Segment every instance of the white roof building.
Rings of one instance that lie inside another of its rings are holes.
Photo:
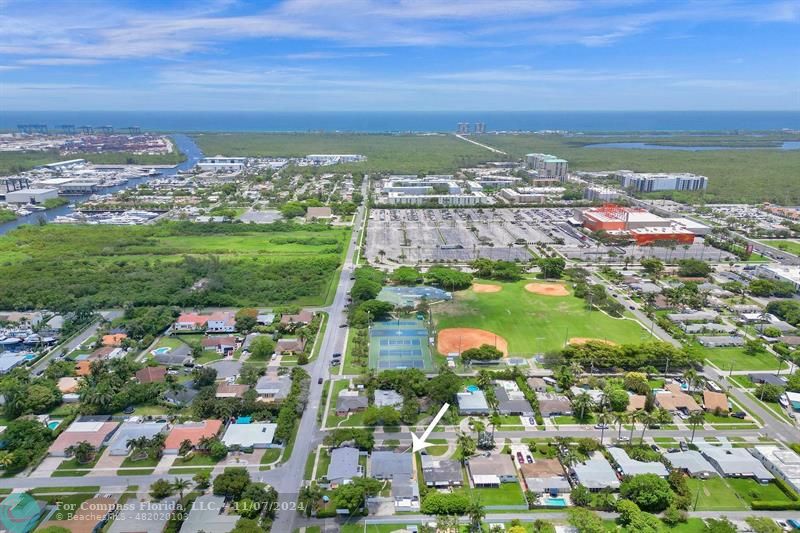
[[[222,441],[226,446],[238,446],[246,448],[268,448],[272,443],[277,425],[272,423],[260,423],[240,424],[231,424],[225,432]]]
[[[792,450],[773,445],[766,445],[762,446],[755,446],[751,451],[754,457],[760,460],[762,463],[775,477],[783,480],[791,486],[796,491],[800,491],[800,456]]]

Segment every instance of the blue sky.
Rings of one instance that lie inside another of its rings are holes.
[[[800,0],[451,0],[298,0],[251,2],[233,0],[187,1],[0,0],[0,110],[253,110],[280,111],[355,110],[800,110]]]

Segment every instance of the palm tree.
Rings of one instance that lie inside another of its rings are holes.
[[[689,416],[688,421],[692,428],[692,432],[690,442],[693,442],[694,437],[697,426],[703,424],[705,420],[705,412],[700,410],[692,412]]]
[[[696,370],[692,368],[688,368],[683,372],[683,377],[687,384],[691,391],[697,383],[699,378],[698,374]]]
[[[581,421],[585,420],[587,412],[591,410],[593,403],[591,397],[584,391],[573,398],[572,403],[573,412],[578,414],[578,419]]]
[[[70,446],[65,450],[68,456],[74,456],[77,463],[80,464],[87,464],[93,459],[97,451],[95,447],[87,441],[82,441]]]
[[[456,441],[460,461],[463,467],[466,461],[472,454],[475,450],[475,443],[471,436],[462,432],[458,432],[457,437],[457,443]]]
[[[621,433],[623,425],[630,421],[630,415],[626,412],[613,412],[613,423],[618,426],[618,440],[621,439]]]
[[[601,433],[600,444],[602,447],[604,440],[604,433],[607,423],[609,415],[605,411],[601,411],[598,416],[598,421],[600,425],[601,429]]]
[[[172,489],[179,492],[180,500],[183,500],[183,496],[184,490],[188,489],[191,485],[191,483],[188,479],[176,478],[172,483]]]
[[[475,497],[470,500],[467,508],[466,513],[470,521],[470,531],[482,531],[482,522],[486,515],[484,507],[479,498]]]
[[[0,451],[0,467],[6,469],[13,464],[15,460],[14,457],[13,452],[9,452],[5,450]]]
[[[299,495],[299,503],[302,503],[305,515],[309,517],[318,509],[320,501],[323,495],[322,491],[315,481],[309,485],[301,488]]]
[[[133,439],[128,440],[126,446],[132,451],[132,455],[138,459],[143,457],[146,453],[146,449],[149,444],[149,439],[145,436],[140,436],[140,437]]]
[[[492,431],[492,440],[494,440],[494,436],[495,432],[498,428],[502,427],[502,419],[499,415],[495,414],[494,413],[491,417]]]
[[[478,372],[476,381],[478,386],[483,390],[486,390],[491,384],[492,379],[487,370],[481,368]]]
[[[185,439],[185,440],[181,442],[179,447],[178,454],[180,456],[186,456],[194,447],[192,443],[189,439]]]
[[[654,415],[645,411],[640,411],[637,417],[642,424],[643,424],[641,437],[640,444],[643,444],[644,435],[647,428],[654,423],[656,419]]]

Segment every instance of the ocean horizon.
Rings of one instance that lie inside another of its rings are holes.
[[[510,132],[556,130],[575,132],[716,132],[800,130],[800,111],[522,111],[518,112],[502,111],[383,112],[377,111],[313,112],[171,111],[3,111],[0,115],[0,131],[15,131],[20,124],[44,124],[55,131],[62,125],[111,126],[121,128],[135,126],[147,131],[180,132],[348,132],[371,133],[424,132],[454,132],[460,122],[485,123],[487,132]]]

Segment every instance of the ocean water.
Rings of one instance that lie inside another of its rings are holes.
[[[147,131],[220,132],[287,132],[332,131],[373,133],[386,132],[455,132],[458,122],[485,122],[487,131],[517,131],[566,130],[576,132],[622,132],[627,131],[686,132],[748,130],[755,131],[790,129],[800,130],[800,111],[770,112],[727,111],[723,112],[690,111],[682,112],[498,112],[494,111],[400,112],[228,112],[84,111],[0,111],[0,130],[16,130],[18,124],[45,124],[52,128],[66,124],[100,126],[109,125],[119,128],[138,126]]]

